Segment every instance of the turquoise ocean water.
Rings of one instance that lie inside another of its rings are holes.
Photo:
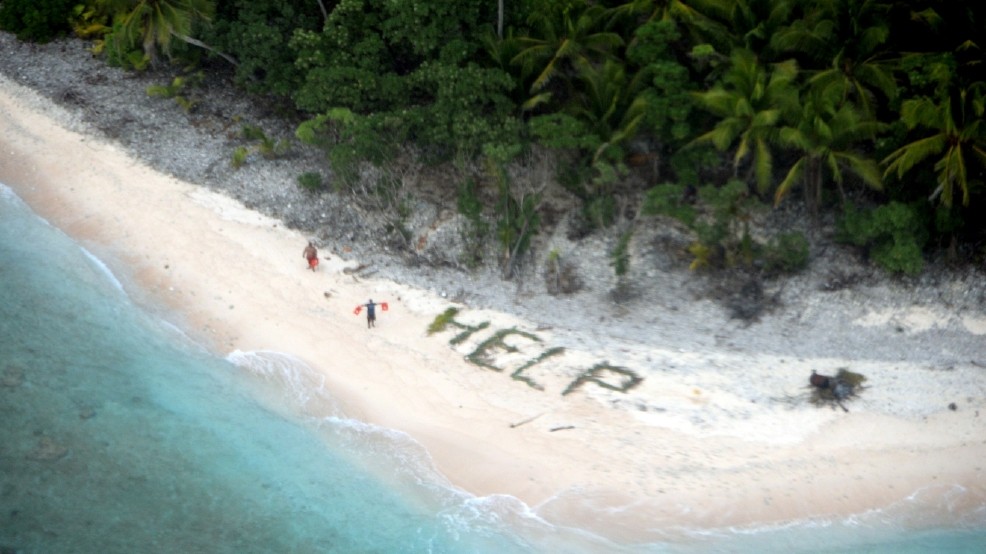
[[[923,504],[832,522],[805,522],[777,528],[734,530],[677,530],[667,542],[642,545],[619,545],[576,529],[552,526],[515,499],[504,496],[478,498],[454,488],[432,469],[427,453],[407,435],[349,419],[339,412],[316,374],[283,352],[235,352],[224,358],[213,356],[159,316],[141,309],[107,267],[83,247],[32,213],[9,189],[0,184],[0,553],[334,553],[749,552],[986,552],[986,509],[981,507],[922,526]],[[963,490],[947,490],[932,502],[936,514],[948,513],[948,502],[962,498]]]

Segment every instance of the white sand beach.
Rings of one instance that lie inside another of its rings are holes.
[[[583,527],[621,542],[666,539],[680,529],[755,526],[815,518],[823,520],[918,503],[930,525],[986,506],[986,358],[961,357],[949,368],[895,359],[798,358],[744,351],[687,349],[664,340],[588,343],[581,350],[549,329],[506,312],[473,309],[401,283],[345,271],[360,263],[325,252],[317,272],[308,271],[301,253],[309,238],[224,196],[156,172],[127,155],[121,147],[68,129],[59,108],[0,76],[0,178],[44,218],[86,246],[128,284],[128,293],[222,356],[237,351],[277,351],[295,356],[325,376],[327,387],[349,417],[405,432],[428,449],[436,468],[456,486],[477,495],[514,495],[548,521]],[[965,344],[979,344],[986,355],[986,314],[919,306],[846,317],[846,328],[888,327],[887,336],[904,341],[914,333],[963,333]],[[810,369],[831,375],[844,366],[866,376],[866,388],[843,409],[808,403]],[[370,299],[389,303],[372,330],[352,309]],[[459,308],[455,324],[431,336],[426,329],[450,306]]]

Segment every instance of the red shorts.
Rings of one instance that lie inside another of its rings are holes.
[[[310,258],[309,260],[308,258],[309,266],[309,267],[313,269],[318,266],[319,262],[318,258]]]

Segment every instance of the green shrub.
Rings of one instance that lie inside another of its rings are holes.
[[[478,184],[472,180],[468,180],[460,185],[458,189],[457,205],[459,213],[467,219],[469,225],[463,231],[463,238],[467,248],[463,253],[463,262],[468,267],[476,267],[482,260],[482,248],[490,227],[483,217],[483,204],[477,193]]]
[[[287,155],[291,148],[291,143],[289,139],[283,139],[265,138],[258,143],[257,148],[258,152],[266,159],[276,159]]]
[[[289,46],[290,39],[295,31],[315,31],[325,23],[318,2],[299,2],[292,0],[224,0],[213,3],[216,9],[211,24],[200,28],[198,38],[221,51],[234,53],[239,63],[236,69],[236,82],[251,92],[287,98],[298,88],[302,80],[302,72],[295,65],[296,51]],[[325,2],[327,9],[339,2]]]
[[[279,158],[288,153],[291,147],[291,143],[289,139],[277,139],[267,136],[263,129],[258,126],[246,124],[242,127],[241,134],[247,140],[256,142],[254,149],[262,156],[267,159],[274,159]]]
[[[474,2],[406,2],[343,0],[335,4],[324,24],[296,30],[287,47],[296,53],[294,67],[301,80],[291,94],[297,108],[307,113],[324,114],[341,107],[352,112],[353,120],[330,152],[335,172],[344,164],[351,166],[382,145],[390,151],[411,140],[427,161],[447,161],[457,156],[474,157],[486,144],[516,141],[523,129],[509,94],[517,84],[503,69],[474,63],[480,47],[479,37],[489,23],[486,7]],[[343,166],[341,179],[348,181],[350,172]]]
[[[106,60],[109,65],[126,69],[133,69],[139,71],[146,69],[150,66],[150,55],[144,51],[142,45],[132,36],[125,29],[121,18],[116,18],[109,31],[105,34],[103,43],[94,45],[93,49],[94,53],[103,52],[106,56]]]
[[[536,235],[540,224],[540,217],[537,208],[541,200],[540,194],[521,193],[515,197],[508,187],[502,187],[500,200],[497,204],[497,234],[501,244],[509,254],[510,261],[514,259],[528,250],[532,237]]]
[[[238,168],[245,164],[248,159],[251,152],[257,152],[266,159],[276,159],[286,155],[290,150],[292,142],[288,139],[282,139],[276,140],[267,136],[260,127],[253,125],[245,124],[241,129],[241,136],[245,139],[253,141],[256,143],[251,147],[241,145],[234,150],[232,162],[234,168]]]
[[[615,276],[620,277],[625,276],[629,269],[630,263],[629,244],[633,234],[631,229],[621,235],[614,250],[611,253],[611,260],[610,265],[614,268]]]
[[[0,4],[0,29],[13,33],[20,40],[45,43],[71,32],[71,19],[73,15],[73,7],[77,0],[3,0]]]
[[[707,208],[707,215],[696,219],[692,226],[700,244],[689,249],[697,258],[692,264],[692,268],[707,267],[749,265],[755,257],[755,245],[749,233],[749,222],[751,214],[757,203],[749,194],[747,185],[739,180],[732,180],[720,187],[708,185],[698,189],[698,201]]]
[[[877,264],[889,271],[915,275],[921,272],[924,266],[923,251],[921,246],[911,239],[888,242],[880,245],[873,250],[872,257]]]
[[[489,160],[491,172],[496,176],[499,194],[495,207],[497,237],[504,250],[504,278],[511,279],[514,267],[520,256],[527,252],[532,238],[537,235],[541,222],[539,209],[542,199],[541,192],[525,190],[517,191],[512,189],[510,181],[502,165],[495,161]]]
[[[169,98],[174,99],[177,104],[186,112],[191,112],[197,104],[198,100],[190,96],[185,95],[190,89],[200,84],[204,79],[204,73],[200,70],[199,72],[184,76],[175,76],[170,85],[152,85],[147,87],[146,92],[150,97]]]
[[[593,197],[584,201],[582,211],[585,221],[589,223],[591,229],[604,229],[613,223],[616,218],[616,203],[613,195],[605,195]]]
[[[840,222],[837,237],[840,241],[865,248],[874,262],[888,271],[914,275],[920,272],[924,267],[923,249],[928,239],[928,217],[922,203],[908,204],[893,201],[872,210],[859,210],[852,206],[848,206]]]
[[[244,146],[239,146],[234,150],[231,162],[232,166],[237,170],[245,164],[250,152],[248,148]]]
[[[802,270],[807,266],[809,259],[809,244],[803,233],[797,232],[790,233],[782,233],[772,239],[764,246],[762,257],[766,271],[770,273],[792,273]]]
[[[685,192],[687,186],[671,183],[664,183],[656,186],[648,190],[645,195],[641,212],[647,215],[665,215],[678,220],[688,226],[692,226],[695,221],[697,214],[694,206],[687,201]]]
[[[317,172],[305,172],[297,177],[299,187],[308,192],[316,192],[321,190],[324,188],[323,177]]]
[[[749,194],[748,186],[740,180],[732,180],[721,186],[707,185],[697,189],[685,184],[660,184],[646,192],[641,213],[666,215],[681,221],[694,232],[696,239],[687,249],[692,256],[691,269],[717,269],[752,265],[760,259],[769,273],[792,272],[805,268],[809,259],[807,239],[800,233],[780,234],[766,245],[756,241],[750,233],[750,223],[754,211],[762,207],[757,199]]]
[[[244,139],[252,141],[259,141],[268,140],[266,135],[262,129],[258,126],[249,124],[242,125],[241,134]]]
[[[482,217],[483,204],[477,193],[478,184],[471,179],[461,183],[458,189],[457,205],[459,213],[466,217],[468,220],[478,226],[483,225]]]
[[[346,108],[335,108],[328,111],[300,124],[296,131],[296,136],[301,142],[314,145],[326,150],[333,171],[338,181],[348,186],[355,186],[359,181],[362,164],[370,164],[379,168],[397,157],[400,145],[407,139],[407,129],[402,121],[387,114],[375,114],[368,116],[361,116]]]
[[[90,0],[86,3],[76,4],[73,8],[70,23],[75,35],[81,38],[96,41],[93,50],[95,54],[103,49],[103,37],[111,31],[110,23],[111,19],[111,8],[104,0]]]
[[[563,112],[532,117],[527,128],[538,144],[556,150],[559,157],[569,159],[570,163],[560,163],[557,177],[559,184],[582,201],[582,217],[589,230],[606,228],[616,220],[616,206],[611,187],[626,173],[626,166],[620,161],[625,155],[620,147],[614,144],[605,145],[586,122]],[[608,153],[593,160],[591,154],[599,151]]]

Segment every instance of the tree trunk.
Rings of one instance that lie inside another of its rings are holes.
[[[503,39],[503,31],[504,9],[504,0],[498,0],[498,13],[497,30],[497,34],[498,38]]]
[[[220,56],[225,59],[233,65],[238,67],[238,62],[232,57],[224,53],[217,50],[203,42],[193,38],[181,34],[171,30],[172,35],[189,44],[200,47]]]
[[[504,273],[504,279],[508,280],[512,279],[516,258],[517,256],[529,224],[530,218],[525,218],[517,239],[514,244],[512,249],[508,250],[508,257]]]
[[[806,206],[813,221],[816,220],[819,214],[821,201],[821,174],[819,161],[810,157],[806,162],[804,178],[804,193]]]

